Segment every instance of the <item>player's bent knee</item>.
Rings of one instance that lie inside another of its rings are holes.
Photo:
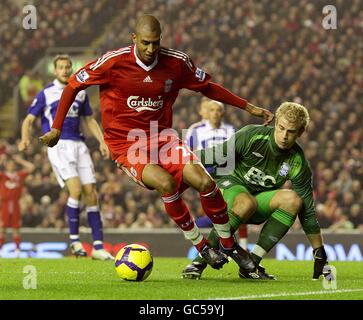
[[[295,213],[297,214],[299,212],[303,205],[303,201],[302,198],[295,193],[294,197],[293,195],[291,202],[292,200],[292,205],[295,209]]]
[[[169,194],[175,191],[176,187],[176,184],[173,178],[171,176],[170,178],[159,181],[155,189],[162,194]]]
[[[73,187],[69,188],[68,186],[69,192],[70,197],[76,200],[80,200],[82,193],[82,189],[77,187]]]
[[[211,190],[211,189],[215,184],[215,183],[209,176],[205,175],[206,176],[202,176],[199,182],[199,186],[198,184],[197,189],[199,192],[206,192]]]
[[[303,200],[302,199],[295,191],[291,190],[289,190],[287,196],[286,194],[287,199],[285,201],[291,205],[289,206],[291,206],[297,210],[295,211],[299,211],[301,208],[303,204]]]
[[[235,199],[233,204],[232,211],[241,218],[245,218],[249,216],[254,213],[257,209],[258,204],[256,200],[253,196],[246,193],[242,193],[238,195],[237,195]]]
[[[98,204],[97,203],[98,195],[96,191],[97,190],[92,190],[92,191],[84,193],[84,197],[86,204],[86,205],[90,206]]]
[[[303,205],[303,201],[302,199],[295,191],[291,190],[284,190],[280,195],[279,200],[280,204],[280,208],[284,208],[291,213],[296,215],[299,212]]]

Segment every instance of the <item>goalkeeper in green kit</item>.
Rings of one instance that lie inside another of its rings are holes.
[[[298,216],[303,229],[313,247],[314,265],[313,279],[318,279],[323,273],[324,267],[327,263],[327,256],[324,247],[319,224],[316,218],[313,196],[311,169],[300,145],[295,142],[302,135],[309,123],[309,115],[307,110],[304,106],[291,102],[285,102],[277,110],[275,116],[275,127],[267,127],[259,125],[249,125],[244,127],[228,140],[222,144],[199,151],[199,156],[203,164],[215,179],[228,206],[228,212],[231,226],[233,231],[237,230],[240,224],[260,224],[265,223],[260,233],[258,240],[251,253],[260,273],[260,279],[276,279],[271,275],[267,274],[260,265],[260,261],[286,234]],[[182,274],[183,278],[199,279],[207,264],[199,255],[193,262],[184,269]],[[207,238],[211,245],[218,247],[218,235],[213,229]],[[291,181],[292,189],[280,189],[287,180]],[[252,278],[240,267],[239,276],[243,278]]]

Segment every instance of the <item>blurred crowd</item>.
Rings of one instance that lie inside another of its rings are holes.
[[[254,104],[274,111],[284,101],[294,101],[305,105],[310,112],[311,124],[300,140],[310,161],[314,174],[314,188],[318,219],[322,228],[337,229],[363,229],[363,130],[361,121],[363,94],[363,41],[363,4],[361,0],[342,1],[331,1],[336,7],[338,15],[337,30],[325,30],[322,25],[324,1],[264,0],[258,1],[218,1],[177,0],[161,1],[123,1],[123,7],[115,24],[104,36],[99,48],[101,52],[129,45],[131,41],[130,36],[138,14],[151,13],[160,19],[163,25],[163,45],[186,52],[194,62],[212,75],[212,79]],[[96,166],[98,191],[105,227],[124,228],[150,228],[172,226],[164,211],[163,205],[156,192],[145,190],[136,185],[111,162],[102,159],[94,140],[90,138],[86,141],[92,151],[92,157]],[[28,179],[22,202],[23,226],[66,227],[65,208],[67,194],[59,188],[47,160],[46,152],[35,140],[33,146],[23,155],[39,167]],[[174,107],[174,128],[180,132],[201,119],[196,111],[202,96],[183,90]],[[261,123],[259,119],[252,117],[246,112],[227,106],[225,120],[238,128],[250,123]],[[184,196],[192,212],[196,215],[202,215],[197,194],[188,190]],[[4,143],[9,153],[14,152],[15,139]],[[293,228],[301,228],[298,221]]]
[[[94,36],[102,32],[102,26],[109,22],[109,18],[114,9],[122,7],[114,1],[110,0],[101,0],[97,1],[87,0],[62,0],[58,1],[46,0],[21,1],[5,0],[1,0],[0,21],[0,46],[1,50],[0,61],[0,107],[11,94],[14,87],[19,81],[25,72],[29,72],[39,59],[43,57],[47,48],[67,46],[73,46],[77,47],[86,46],[94,39]],[[34,19],[28,20],[26,17],[31,11],[22,12],[25,5],[33,5],[36,10],[36,29],[27,29],[23,27],[23,21],[34,22]]]

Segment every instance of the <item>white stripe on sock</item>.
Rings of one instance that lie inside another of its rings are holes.
[[[263,248],[256,244],[253,249],[252,252],[254,254],[260,257],[261,258],[263,258],[266,254],[267,253]]]
[[[177,200],[180,197],[179,192],[176,192],[176,193],[168,197],[162,197],[163,202],[166,203],[170,203]]]
[[[203,197],[212,197],[216,194],[218,190],[218,186],[216,185],[214,189],[210,192],[206,194],[199,194]]]
[[[202,241],[203,237],[198,227],[194,226],[191,230],[187,231],[183,231],[185,238],[189,240],[194,244],[192,245],[196,245]]]
[[[91,207],[86,207],[86,211],[87,213],[90,212],[97,212],[99,211],[99,207],[97,206],[89,206]]]
[[[229,238],[231,235],[231,227],[229,222],[228,222],[224,224],[213,224],[214,227],[216,231],[219,236],[219,237],[224,238]]]
[[[161,197],[161,199],[165,202],[163,203],[168,203],[178,200],[180,196],[179,193],[180,192],[178,192],[174,194],[169,197]]]
[[[79,208],[80,204],[79,200],[74,199],[69,197],[67,202],[67,206],[72,207],[70,208],[75,208],[75,209]]]
[[[93,242],[93,245],[102,245],[103,243],[103,241],[97,240]]]
[[[71,240],[78,240],[79,239],[79,235],[71,235],[69,236]]]

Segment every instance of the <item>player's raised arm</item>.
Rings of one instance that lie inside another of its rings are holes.
[[[264,125],[267,125],[272,122],[274,115],[268,110],[255,106],[244,99],[234,94],[222,86],[216,83],[210,81],[211,77],[210,75],[201,69],[196,67],[190,58],[186,56],[182,71],[182,77],[183,81],[181,85],[182,88],[186,88],[194,91],[201,92],[205,96],[211,99],[243,109],[253,115],[264,119]]]
[[[74,101],[77,94],[81,89],[75,89],[68,84],[64,89],[62,93],[61,99],[59,103],[54,121],[51,130],[39,138],[40,142],[45,145],[49,147],[53,147],[58,143],[61,133],[61,131],[64,121],[69,109]]]
[[[40,142],[49,147],[52,147],[57,144],[60,137],[63,124],[66,116],[79,91],[83,90],[90,86],[106,84],[109,80],[107,71],[112,67],[114,62],[113,57],[117,56],[117,50],[114,54],[107,53],[98,59],[91,62],[79,70],[69,78],[68,85],[64,88],[58,105],[57,110],[51,130],[39,138]]]
[[[264,125],[268,125],[272,122],[274,115],[269,110],[262,108],[256,106],[234,94],[227,89],[220,85],[209,81],[208,85],[201,93],[211,99],[219,101],[226,104],[232,105],[245,110],[251,114],[258,117],[262,117],[264,120]]]
[[[35,166],[34,164],[21,158],[19,155],[14,155],[13,157],[14,161],[21,165],[27,173],[30,173],[34,171],[36,167]]]

